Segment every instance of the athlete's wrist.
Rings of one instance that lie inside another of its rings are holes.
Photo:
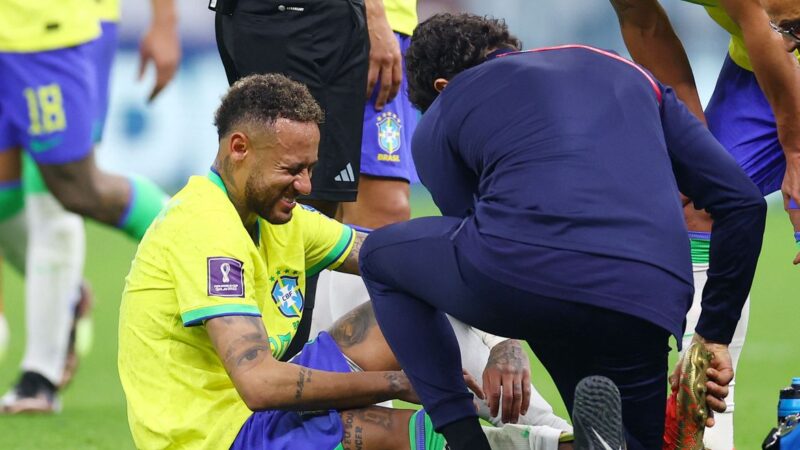
[[[715,350],[727,349],[729,344],[726,344],[709,340],[700,335],[699,333],[695,332],[694,336],[692,340],[693,342],[697,342],[702,344],[708,349],[712,351]]]

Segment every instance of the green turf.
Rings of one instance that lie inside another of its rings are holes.
[[[64,412],[54,417],[0,417],[0,449],[124,449],[133,448],[127,425],[124,399],[116,369],[116,354],[118,305],[129,263],[135,251],[135,245],[119,233],[89,223],[87,227],[88,247],[86,275],[95,290],[95,342],[91,353],[83,362],[77,377],[63,396]],[[799,316],[797,312],[797,286],[800,281],[800,272],[790,264],[794,249],[790,227],[782,209],[771,207],[765,244],[754,290],[747,344],[739,368],[736,400],[737,412],[736,447],[740,449],[759,449],[761,441],[775,421],[778,390],[788,384],[791,376],[800,376],[800,347],[796,340]],[[8,357],[0,365],[0,389],[4,389],[14,381],[24,345],[23,336],[24,311],[21,280],[7,265],[4,269],[6,308],[12,331],[12,345]],[[558,413],[563,414],[564,410],[551,381],[540,365],[535,363],[533,370],[534,382],[543,395],[553,403]],[[415,188],[413,204],[415,215],[429,215],[437,213],[424,191]]]

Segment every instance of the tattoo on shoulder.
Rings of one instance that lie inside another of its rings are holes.
[[[349,348],[364,341],[370,329],[377,324],[371,302],[367,302],[357,307],[338,320],[332,327],[330,331],[331,335],[337,344],[342,348]]]
[[[303,367],[301,367],[299,372],[298,379],[296,383],[295,399],[299,401],[302,397],[305,385],[310,383],[311,381],[313,370]]]

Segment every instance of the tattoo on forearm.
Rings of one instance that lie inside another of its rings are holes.
[[[522,371],[527,365],[527,358],[519,342],[515,340],[509,339],[498,344],[491,350],[487,364],[487,365],[507,366],[516,371]]]
[[[302,397],[305,385],[310,383],[313,371],[304,367],[301,367],[299,372],[298,379],[296,383],[295,399],[299,401]]]
[[[394,393],[401,392],[402,388],[400,377],[398,373],[394,372],[389,372],[384,375],[384,378],[388,381],[389,385],[390,392]]]
[[[364,432],[363,427],[357,425],[356,414],[352,411],[346,411],[342,413],[342,420],[344,429],[342,442],[343,446],[346,450],[362,450],[364,447]]]
[[[363,243],[367,236],[367,234],[362,232],[356,232],[356,235],[354,239],[353,249],[352,247],[351,255],[353,255],[357,258],[360,253],[361,248]]]
[[[377,325],[371,302],[367,302],[357,307],[338,320],[331,328],[330,333],[337,344],[340,348],[349,348],[364,341],[370,329]]]
[[[261,317],[241,316],[227,316],[218,318],[225,327],[224,334],[215,333],[211,336],[215,346],[220,350],[224,366],[229,373],[259,362],[268,357],[271,351]],[[231,340],[222,339],[222,335],[236,335]]]
[[[353,247],[343,263],[337,270],[347,273],[358,274],[359,272],[359,254],[364,241],[367,237],[367,233],[355,232]]]

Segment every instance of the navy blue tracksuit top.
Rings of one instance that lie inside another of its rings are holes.
[[[761,245],[766,207],[760,192],[700,121],[691,115],[669,87],[663,86],[641,67],[612,53],[584,46],[564,46],[501,55],[455,76],[421,119],[413,139],[413,155],[421,180],[444,215],[465,218],[454,238],[458,250],[478,269],[502,283],[552,297],[590,304],[637,316],[667,329],[680,340],[693,289],[689,242],[679,197],[681,191],[715,219],[710,252],[710,265],[697,332],[706,338],[727,344],[731,338],[752,282]]]

